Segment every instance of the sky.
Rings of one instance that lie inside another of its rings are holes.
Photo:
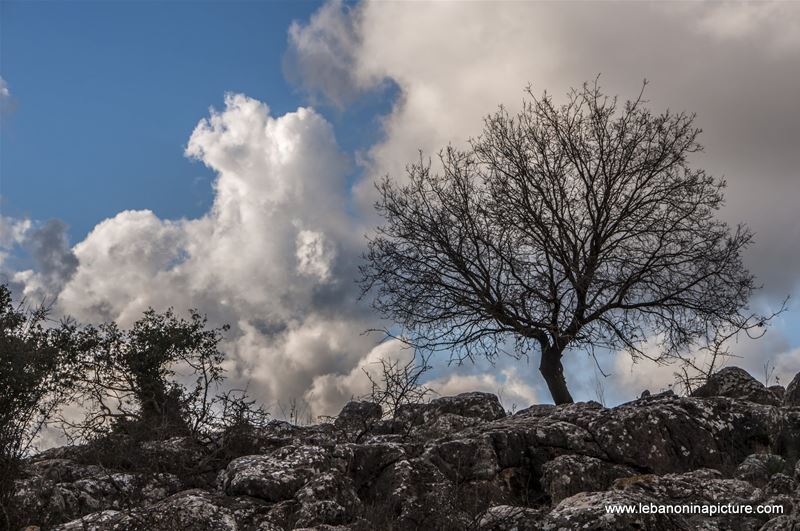
[[[788,2],[735,3],[309,2],[3,2],[0,10],[0,274],[19,298],[56,300],[56,310],[85,322],[113,320],[130,325],[146,308],[199,308],[214,323],[232,324],[225,346],[230,385],[244,386],[267,405],[299,399],[315,415],[334,414],[345,401],[368,390],[362,367],[370,370],[381,357],[406,357],[411,353],[364,331],[385,325],[359,296],[355,280],[367,234],[376,226],[374,180],[386,175],[403,180],[405,164],[481,133],[482,118],[501,104],[518,111],[526,85],[561,98],[570,88],[599,75],[603,89],[624,99],[636,96],[645,77],[650,108],[695,111],[706,150],[692,162],[728,182],[723,220],[750,225],[757,240],[744,259],[763,287],[751,303],[759,311],[775,309],[788,294],[795,298],[763,339],[734,344],[735,362],[763,380],[763,364],[771,364],[784,384],[800,369],[800,312],[795,308],[800,281],[800,221],[795,204],[800,194],[800,4]],[[444,395],[473,389],[499,393],[508,408],[550,401],[535,360],[451,366],[443,356],[436,359],[428,383]],[[675,367],[632,362],[624,353],[604,353],[598,361],[609,377],[602,377],[584,353],[571,351],[565,359],[568,381],[577,400],[604,399],[609,405],[629,400],[645,389],[668,389]]]

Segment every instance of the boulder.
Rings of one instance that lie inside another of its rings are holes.
[[[785,471],[786,463],[782,456],[771,454],[751,454],[736,468],[734,475],[736,478],[741,479],[759,487],[764,487],[773,475]]]
[[[768,387],[768,390],[772,392],[777,399],[779,403],[782,403],[783,399],[785,395],[785,388],[780,385],[773,385]]]
[[[726,367],[710,376],[707,382],[691,394],[696,397],[723,397],[736,398],[756,403],[768,405],[779,405],[780,401],[775,395],[743,369],[736,367]]]
[[[351,437],[359,438],[366,433],[381,419],[383,412],[380,405],[369,401],[350,401],[344,407],[334,421],[334,426],[339,430]]]
[[[783,406],[800,406],[800,372],[798,372],[786,388],[783,398]]]
[[[498,397],[494,394],[481,392],[469,392],[460,394],[455,396],[443,397],[432,400],[429,404],[427,409],[429,416],[437,416],[445,414],[453,414],[463,417],[474,418],[486,421],[492,421],[505,417],[506,413],[499,401]]]
[[[488,509],[482,514],[478,523],[478,529],[482,531],[505,531],[509,530],[526,531],[538,531],[541,527],[541,523],[546,513],[543,509],[505,505],[498,505]]]
[[[451,437],[476,438],[486,435],[492,440],[500,468],[524,466],[533,467],[533,472],[541,473],[541,465],[564,453],[579,454],[657,474],[687,471],[705,467],[731,471],[749,454],[769,451],[794,424],[783,420],[784,413],[777,408],[740,400],[721,398],[701,399],[670,396],[658,398],[652,397],[612,408],[605,408],[595,403],[579,403],[562,406],[542,414],[518,414],[471,428]]]
[[[627,466],[610,463],[593,457],[569,454],[559,456],[543,465],[542,485],[551,498],[553,505],[566,498],[581,492],[588,492],[606,490],[616,479],[636,475],[637,471]]]
[[[792,495],[798,487],[798,483],[791,477],[782,473],[776,473],[770,477],[765,489],[765,494],[768,496]]]
[[[632,492],[614,490],[600,492],[580,493],[563,500],[546,515],[538,529],[545,531],[555,531],[585,529],[601,531],[627,531],[633,529],[645,529],[649,531],[689,531],[697,529],[688,522],[682,515],[641,513],[637,512],[622,512],[621,507],[645,505],[649,508],[652,504],[657,504],[659,500],[640,491]],[[610,513],[608,507],[613,507],[621,512]]]
[[[297,493],[295,498],[302,504],[298,513],[296,525],[301,526],[337,525],[353,522],[362,509],[362,504],[355,490],[352,480],[348,477],[328,472],[316,476]]]
[[[287,445],[269,455],[256,455],[240,457],[230,462],[220,478],[221,487],[227,495],[246,495],[274,502],[289,499],[312,478],[330,467],[328,454],[322,448],[315,446],[304,446]]]

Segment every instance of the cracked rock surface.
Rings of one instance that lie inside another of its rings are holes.
[[[300,426],[274,421],[227,448],[219,438],[213,448],[180,438],[127,445],[133,457],[111,468],[91,446],[61,447],[29,459],[22,479],[16,482],[17,501],[34,527],[62,530],[248,530],[271,531],[295,529],[340,530],[496,530],[647,529],[660,530],[729,529],[756,530],[800,529],[800,404],[795,403],[797,377],[782,397],[738,371],[723,370],[698,396],[680,397],[670,393],[648,396],[609,409],[592,402],[560,406],[536,405],[508,416],[494,394],[468,393],[403,408],[392,421],[381,420],[377,405],[363,402],[348,403],[339,419],[327,424]],[[784,514],[718,515],[610,514],[605,507],[612,504],[779,504]]]

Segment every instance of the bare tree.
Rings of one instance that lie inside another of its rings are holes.
[[[433,390],[422,383],[421,379],[432,367],[427,356],[416,356],[404,363],[400,360],[391,358],[380,358],[375,364],[380,366],[379,374],[375,376],[365,368],[361,368],[371,384],[370,392],[363,397],[381,406],[386,418],[396,419],[400,408],[405,405],[424,403]]]
[[[742,336],[751,339],[760,339],[766,332],[768,327],[773,319],[783,313],[787,308],[788,297],[783,302],[778,310],[768,315],[761,315],[754,313],[737,315],[714,329],[709,331],[710,335],[704,340],[704,344],[695,352],[679,353],[677,356],[680,362],[679,369],[674,375],[676,384],[688,395],[709,381],[710,377],[719,370],[732,358],[737,357],[729,351],[731,342],[737,342]],[[764,365],[765,386],[768,386],[775,369],[769,359]]]
[[[569,93],[566,105],[556,106],[548,94],[536,98],[530,89],[521,113],[513,116],[503,109],[485,119],[484,132],[463,151],[449,146],[440,153],[441,171],[433,172],[430,161],[409,165],[407,182],[401,185],[387,178],[378,185],[380,196],[376,208],[386,222],[369,241],[361,278],[363,293],[374,292],[374,308],[406,328],[402,336],[420,350],[447,350],[459,361],[482,355],[493,358],[502,352],[524,357],[534,350],[541,353],[540,370],[556,404],[573,402],[563,372],[562,357],[567,349],[603,347],[659,359],[679,354],[714,329],[739,316],[754,288],[753,276],[742,265],[741,252],[753,239],[745,226],[730,227],[714,217],[723,202],[724,182],[690,166],[688,156],[701,150],[692,114],[668,112],[652,114],[641,96],[622,105],[602,93],[596,82]],[[647,354],[643,347],[648,337],[659,339],[659,355]]]

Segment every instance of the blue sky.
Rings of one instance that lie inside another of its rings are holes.
[[[268,103],[276,116],[308,103],[302,94],[285,80],[282,66],[290,22],[307,19],[321,4],[309,1],[243,2],[1,2],[0,73],[13,92],[16,110],[2,122],[0,167],[2,207],[5,214],[39,219],[58,218],[68,222],[71,242],[80,241],[97,222],[126,209],[150,209],[163,218],[198,217],[211,205],[213,172],[199,162],[186,159],[182,152],[194,127],[211,106],[222,107],[225,92],[243,93]],[[327,116],[337,126],[337,140],[349,153],[372,142],[379,129],[374,115],[385,108],[391,97],[377,94],[344,111],[328,110]]]
[[[128,324],[147,307],[199,307],[215,322],[234,325],[227,345],[232,385],[248,384],[265,403],[300,398],[316,413],[333,414],[345,399],[364,390],[363,372],[381,355],[404,356],[360,333],[379,324],[353,285],[366,233],[375,223],[373,179],[389,175],[402,178],[406,163],[478,134],[484,117],[500,104],[517,109],[526,85],[558,95],[601,72],[605,89],[624,98],[637,95],[643,77],[651,81],[647,96],[654,109],[672,108],[697,112],[706,151],[696,162],[729,182],[724,220],[751,224],[757,240],[745,261],[766,287],[756,301],[760,309],[773,308],[800,285],[800,226],[795,202],[800,195],[800,111],[797,107],[800,4],[472,2],[344,2],[192,1],[24,2],[0,1],[0,77],[9,95],[0,94],[0,273],[25,297],[55,297],[59,310],[85,321],[114,320]],[[504,358],[493,368],[484,363],[453,369],[439,363],[433,377],[441,392],[503,389],[507,405],[549,400],[533,359],[529,365]],[[764,341],[736,345],[744,366],[755,373],[768,361],[785,379],[800,369],[800,318],[794,308],[782,316]],[[644,388],[661,389],[671,383],[673,368],[631,364],[626,356],[606,353],[600,362],[614,376],[604,381],[610,403],[628,400]],[[597,399],[594,364],[577,352],[566,360],[568,378],[577,399]]]

